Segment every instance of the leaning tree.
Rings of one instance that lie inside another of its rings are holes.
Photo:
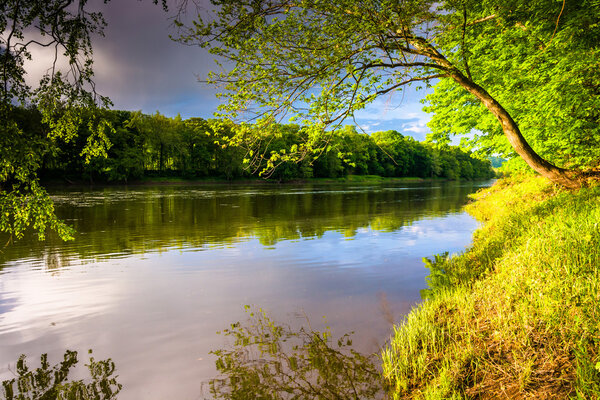
[[[182,32],[178,40],[185,44],[206,46],[216,57],[221,69],[210,74],[207,81],[218,86],[223,97],[222,116],[234,119],[253,119],[253,135],[247,135],[250,126],[241,124],[239,142],[258,136],[274,122],[287,117],[298,120],[305,126],[307,142],[289,152],[257,155],[249,151],[249,163],[261,156],[270,158],[271,166],[284,158],[301,158],[311,151],[322,151],[319,140],[326,128],[339,123],[381,96],[400,90],[406,85],[439,82],[434,108],[447,110],[460,105],[472,106],[468,118],[473,118],[483,107],[497,122],[487,131],[476,131],[476,137],[485,137],[500,129],[513,150],[533,169],[557,184],[574,189],[581,185],[581,168],[594,167],[592,156],[585,165],[562,162],[562,168],[549,160],[565,158],[542,155],[531,147],[547,140],[577,142],[587,150],[600,148],[598,140],[572,140],[574,135],[590,135],[590,130],[570,131],[567,135],[556,132],[537,136],[529,142],[517,123],[522,114],[535,113],[535,97],[547,98],[549,90],[560,105],[561,118],[570,118],[569,104],[563,105],[557,82],[566,78],[560,72],[571,71],[570,63],[582,66],[575,74],[567,74],[575,86],[593,85],[593,101],[587,101],[584,118],[598,124],[599,110],[597,72],[598,43],[589,32],[598,27],[599,5],[597,1],[568,1],[540,0],[525,2],[514,0],[457,0],[445,1],[423,0],[213,0],[214,14],[201,16],[190,26],[180,25]],[[508,79],[517,98],[522,87],[527,87],[532,105],[522,110],[498,101],[496,94]],[[542,75],[544,95],[536,93],[529,74]],[[514,68],[494,68],[512,57],[514,51]],[[461,97],[456,104],[441,104],[444,98]],[[476,123],[465,121],[469,129],[478,127]],[[438,137],[444,122],[438,120]],[[547,60],[538,65],[535,60]],[[524,64],[528,70],[518,70]]]

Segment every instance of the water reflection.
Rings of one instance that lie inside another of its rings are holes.
[[[325,314],[334,332],[353,332],[353,348],[366,354],[377,351],[390,334],[390,322],[407,312],[419,300],[428,272],[423,266],[422,257],[446,251],[454,253],[468,245],[477,222],[460,210],[468,195],[477,189],[477,184],[435,184],[340,187],[326,185],[286,187],[265,186],[257,187],[161,187],[55,192],[59,214],[73,223],[79,234],[74,242],[63,243],[51,238],[46,242],[24,240],[5,250],[0,256],[0,381],[13,376],[5,367],[21,354],[33,355],[47,353],[54,360],[66,350],[93,347],[100,358],[112,357],[119,368],[119,382],[124,385],[118,399],[196,399],[201,391],[200,382],[214,376],[216,355],[208,352],[226,345],[214,333],[233,321],[245,319],[241,304],[262,305],[277,321],[287,321],[293,310],[303,310],[316,330],[326,330],[320,318]]]
[[[378,353],[362,354],[353,348],[352,333],[347,333],[335,338],[328,326],[322,331],[313,330],[307,316],[303,315],[303,322],[294,327],[275,321],[262,309],[253,310],[250,306],[244,306],[248,317],[244,323],[237,322],[220,332],[229,340],[228,346],[209,352],[216,357],[215,363],[218,375],[202,383],[202,395],[215,399],[312,399],[333,400],[386,399],[388,387],[379,367]],[[124,387],[117,379],[115,363],[111,359],[95,360],[90,349],[88,363],[77,371],[79,359],[77,351],[66,350],[62,361],[52,365],[46,352],[40,356],[40,367],[31,368],[23,354],[14,365],[14,377],[2,381],[2,398],[6,400],[20,399],[43,400],[63,399],[82,400],[114,400]]]
[[[96,360],[91,356],[92,350],[87,351],[90,355],[88,364],[86,364],[88,375],[85,379],[74,379],[69,377],[78,363],[78,352],[67,350],[64,354],[62,361],[53,365],[49,363],[47,353],[42,354],[40,358],[40,366],[32,370],[27,363],[26,355],[21,355],[15,365],[14,378],[2,381],[2,389],[3,399],[8,400],[16,399],[21,400],[48,400],[61,399],[84,400],[107,400],[116,399],[123,386],[117,382],[115,363],[111,359],[101,360]]]
[[[329,328],[321,332],[312,329],[307,317],[304,324],[294,328],[274,321],[261,309],[253,311],[246,305],[250,318],[244,323],[234,323],[222,333],[233,342],[228,347],[211,352],[217,356],[216,364],[219,376],[208,381],[208,391],[213,399],[307,399],[338,400],[381,399],[386,398],[386,383],[378,367],[378,354],[365,355],[358,352],[352,347],[352,337],[351,332],[334,339]]]
[[[76,242],[64,243],[51,235],[45,243],[29,238],[7,248],[0,255],[0,263],[19,258],[43,258],[46,268],[67,267],[72,257],[97,259],[123,257],[150,252],[165,252],[171,249],[206,250],[235,244],[255,237],[263,246],[273,246],[281,241],[320,238],[328,231],[339,232],[350,239],[363,229],[385,232],[396,231],[421,219],[447,215],[458,211],[478,185],[473,183],[453,184],[442,183],[430,184],[419,183],[401,187],[391,185],[363,186],[307,185],[298,187],[266,185],[260,188],[240,186],[228,187],[193,187],[171,186],[129,189],[106,188],[99,191],[82,190],[54,193],[53,198],[57,205],[57,214],[77,230]]]

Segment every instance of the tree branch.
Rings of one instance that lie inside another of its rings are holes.
[[[463,20],[462,39],[462,43],[461,50],[466,73],[467,73],[468,78],[472,81],[473,80],[471,74],[466,53],[465,46],[466,29],[467,25],[467,12],[466,5],[463,5]]]
[[[493,14],[488,16],[469,22],[471,23],[466,24],[467,26],[471,26],[477,24],[490,20],[494,19],[497,17],[496,14]]]
[[[388,88],[375,92],[375,95],[382,95],[388,93],[393,90],[397,88],[414,82],[423,81],[427,81],[433,79],[443,78],[451,76],[448,74],[437,74],[435,75],[428,75],[430,76],[412,78],[405,80],[394,85]]]

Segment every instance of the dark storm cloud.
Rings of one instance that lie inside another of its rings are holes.
[[[209,117],[218,103],[214,95],[215,91],[206,85],[198,82],[198,78],[205,78],[207,73],[214,65],[212,58],[206,51],[198,47],[182,45],[171,40],[168,35],[176,33],[170,18],[174,10],[165,13],[159,5],[155,5],[149,0],[144,1],[128,0],[114,0],[106,5],[97,5],[98,9],[102,11],[108,24],[105,30],[105,37],[95,37],[94,42],[94,54],[97,89],[112,99],[116,109],[142,110],[148,114],[158,110],[162,113],[171,116],[181,113],[183,117],[198,116]]]

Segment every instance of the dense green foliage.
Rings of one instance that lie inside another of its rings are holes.
[[[104,21],[98,13],[88,12],[85,7],[86,1],[80,1],[80,7],[73,7],[74,1],[24,1],[9,0],[0,3],[0,217],[0,230],[21,237],[28,226],[33,225],[42,239],[47,226],[57,231],[65,238],[69,238],[70,232],[67,226],[55,218],[51,201],[37,180],[37,172],[41,163],[39,147],[45,145],[46,139],[68,142],[73,139],[83,118],[87,119],[91,131],[90,140],[82,150],[88,155],[99,154],[105,150],[105,125],[97,116],[98,107],[106,106],[109,100],[95,95],[91,81],[93,74],[90,35],[102,32]],[[55,48],[56,56],[35,88],[26,83],[25,61],[32,58],[32,48],[38,46]],[[36,104],[41,116],[32,121],[19,110],[15,110],[15,105],[26,106]],[[44,124],[44,130],[28,129],[30,125],[41,120]],[[61,71],[59,57],[69,66]]]
[[[576,0],[554,1],[550,0],[524,1],[463,1],[464,9],[446,16],[446,23],[459,26],[464,22],[468,25],[461,29],[449,30],[437,46],[457,65],[467,65],[469,76],[487,91],[510,112],[527,140],[539,155],[555,163],[571,168],[597,167],[600,162],[600,69],[597,62],[600,57],[600,2],[592,0]],[[442,79],[434,86],[435,92],[428,96],[426,111],[433,113],[429,126],[432,130],[432,138],[442,142],[448,141],[452,135],[469,135],[464,138],[467,146],[475,146],[487,154],[500,154],[511,157],[516,155],[495,118],[476,98],[451,79]],[[486,17],[490,19],[477,23],[472,22]]]
[[[179,40],[187,44],[200,43],[225,62],[223,72],[210,75],[209,81],[221,87],[225,102],[222,110],[225,120],[256,118],[252,124],[225,125],[228,133],[220,138],[220,145],[242,146],[249,171],[272,173],[279,179],[298,176],[320,176],[315,158],[328,170],[336,170],[335,151],[358,171],[365,170],[366,157],[372,162],[374,154],[367,145],[365,157],[358,154],[361,143],[353,143],[352,150],[340,149],[338,133],[344,122],[379,96],[401,90],[405,84],[422,83],[427,85],[439,78],[435,93],[429,97],[429,109],[435,113],[431,126],[434,138],[444,144],[452,134],[475,135],[467,144],[485,154],[519,155],[537,171],[565,187],[579,187],[578,177],[552,164],[581,169],[597,167],[599,158],[598,43],[599,6],[598,0],[539,0],[532,2],[488,0],[480,1],[366,0],[362,1],[214,0],[214,14],[188,27],[174,21],[182,30]],[[105,155],[113,142],[126,142],[137,138],[118,136],[109,122],[104,109],[110,102],[96,93],[93,81],[91,36],[101,35],[105,24],[102,14],[89,11],[88,0],[6,1],[0,5],[0,229],[19,237],[32,225],[42,238],[47,227],[68,238],[71,230],[55,218],[52,204],[38,181],[38,170],[48,159],[41,159],[39,147],[53,141],[52,149],[77,148],[85,161],[97,164],[78,170],[102,171],[110,179],[123,180],[140,175],[140,153],[112,151],[123,161],[113,165],[94,158]],[[141,117],[131,125],[154,132],[144,145],[152,149],[156,171],[176,170],[192,176],[204,149],[194,150],[194,133],[174,147],[168,122]],[[58,56],[35,86],[26,85],[26,63],[36,45],[55,49]],[[17,119],[16,106],[38,107],[44,128],[34,134]],[[451,168],[444,172],[444,155],[430,152],[430,176],[470,176],[470,171]],[[293,141],[282,136],[273,150],[271,140],[283,129],[274,123],[290,117],[302,127]],[[397,168],[381,160],[378,174],[403,176],[406,163]],[[233,151],[220,153],[218,162],[224,165],[238,157]],[[231,178],[241,174],[234,162],[234,168],[219,174]],[[168,154],[181,151],[189,154],[176,162]],[[87,132],[85,144],[77,136],[83,131]],[[274,172],[282,164],[285,170]]]
[[[505,179],[476,195],[476,201],[466,209],[486,224],[475,234],[474,245],[464,254],[449,258],[442,255],[426,262],[431,269],[429,299],[412,311],[396,329],[391,343],[384,353],[384,373],[395,388],[395,398],[437,399],[442,398],[590,398],[600,398],[600,309],[598,299],[600,280],[598,269],[600,262],[600,186],[583,189],[575,193],[559,190],[540,178]]]
[[[243,141],[238,146],[224,144],[224,140],[232,136],[235,125],[216,120],[169,118],[160,114],[146,115],[139,112],[115,111],[103,113],[113,128],[106,136],[112,145],[104,158],[96,158],[87,163],[79,155],[92,134],[84,125],[80,129],[76,139],[65,145],[58,146],[48,143],[42,148],[44,152],[42,174],[80,180],[126,182],[152,176],[178,176],[186,178],[201,178],[212,177],[224,179],[246,178],[261,172],[266,177],[280,181],[317,177],[336,178],[351,175],[376,175],[390,177],[438,177],[450,179],[484,179],[493,176],[489,161],[477,158],[470,153],[451,146],[436,147],[416,141],[395,131],[377,132],[372,135],[358,133],[354,127],[348,126],[332,133],[328,146],[322,153],[299,161],[281,160],[275,169],[268,169],[266,157],[259,158],[260,162],[251,159],[257,154],[282,154],[302,142],[304,133],[298,125],[277,125],[261,136],[261,143],[246,147]]]

